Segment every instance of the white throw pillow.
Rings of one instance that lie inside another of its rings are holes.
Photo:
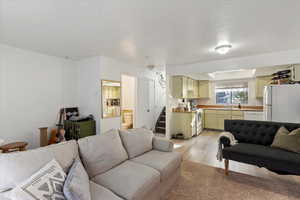
[[[66,199],[69,200],[91,200],[90,188],[88,175],[80,159],[78,157],[74,162],[67,176],[64,186],[63,191]]]
[[[131,159],[144,153],[152,150],[152,144],[153,136],[153,132],[149,130],[140,128],[142,129],[121,130],[120,131],[120,135],[123,142],[124,146],[127,151],[129,158]]]
[[[36,199],[43,200],[65,200],[63,192],[63,185],[66,178],[66,174],[56,160],[52,159],[54,160],[51,161],[25,181],[12,190],[11,196],[12,200],[38,200]]]

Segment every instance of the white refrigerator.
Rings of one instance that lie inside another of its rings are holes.
[[[274,85],[266,86],[264,90],[264,120],[268,121],[285,122],[296,123],[300,123],[300,84],[294,85]]]

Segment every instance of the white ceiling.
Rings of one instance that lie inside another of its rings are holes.
[[[164,0],[0,0],[0,42],[17,47],[29,49],[51,55],[62,56],[68,56],[76,59],[96,55],[104,55],[135,62],[145,60],[145,56],[149,56],[150,63],[157,63],[178,64],[183,63],[200,62],[259,54],[294,49],[300,49],[300,25],[299,20],[300,0]],[[232,51],[225,56],[216,54],[212,49],[221,41],[229,41],[233,46]]]

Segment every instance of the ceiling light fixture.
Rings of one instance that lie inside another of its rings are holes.
[[[220,45],[215,48],[215,51],[222,55],[223,55],[229,52],[229,51],[232,47],[232,45],[228,44],[224,44],[226,45]]]

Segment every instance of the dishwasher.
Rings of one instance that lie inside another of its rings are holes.
[[[244,114],[244,119],[247,120],[263,121],[264,121],[264,116],[263,112],[259,111],[245,111]]]

